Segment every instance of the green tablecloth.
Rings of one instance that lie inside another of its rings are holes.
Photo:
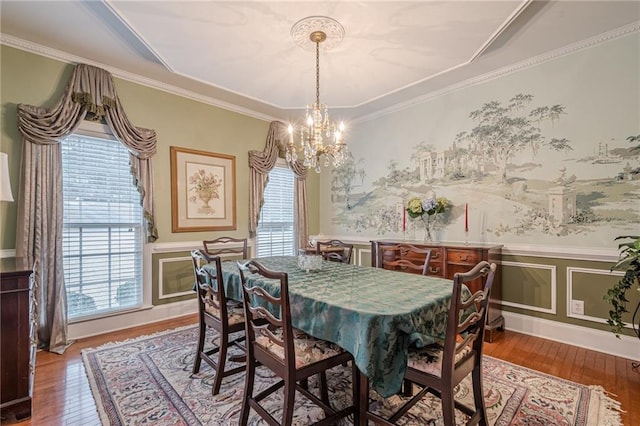
[[[288,272],[293,326],[315,337],[336,343],[353,355],[359,370],[369,378],[371,387],[383,396],[388,397],[400,390],[407,362],[407,349],[412,342],[421,347],[444,337],[452,284],[451,280],[392,271],[376,268],[323,261],[321,271],[306,272],[298,268],[296,256],[260,258],[256,259],[269,269]],[[240,277],[235,261],[224,261],[222,267],[227,297],[237,300],[242,300]],[[249,275],[252,284],[270,289],[275,296],[280,283]]]

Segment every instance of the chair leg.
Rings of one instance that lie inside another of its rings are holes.
[[[218,359],[215,379],[214,384],[212,388],[212,395],[214,396],[218,394],[220,389],[222,380],[224,376],[228,343],[227,344],[228,337],[224,335],[226,333],[220,333],[219,344]]]
[[[242,426],[247,426],[248,420],[250,410],[249,399],[253,397],[253,392],[255,373],[255,367],[254,360],[248,360],[247,361],[245,381],[245,385],[241,411],[239,425]]]
[[[455,411],[453,395],[453,389],[445,385],[441,393],[441,398],[443,415],[444,425],[447,426],[455,426]]]
[[[483,388],[482,381],[482,374],[481,367],[476,367],[472,373],[472,379],[474,396],[474,400],[475,408],[476,412],[480,412],[479,426],[487,426],[487,417],[486,408],[484,400]]]
[[[199,334],[198,343],[196,351],[196,355],[194,361],[194,365],[192,370],[192,374],[196,374],[199,372],[201,363],[201,354],[204,348],[204,342],[206,331],[206,325],[202,319],[200,321]]]
[[[404,379],[401,391],[403,396],[406,397],[411,397],[413,394],[413,384],[410,380],[406,379]]]
[[[300,385],[302,388],[308,390],[309,388],[309,386],[308,379],[306,378],[299,380]]]
[[[354,425],[359,425],[361,412],[360,411],[359,401],[361,389],[361,385],[359,376],[358,372],[358,368],[355,363],[355,361],[351,361],[352,397],[352,404],[354,407]]]
[[[327,378],[326,373],[327,372],[323,371],[320,374],[320,393],[321,399],[325,404],[329,405],[329,398],[328,393]]]
[[[291,425],[294,411],[295,394],[296,390],[295,387],[297,383],[293,380],[285,381],[284,388],[284,400],[283,415],[281,423],[283,425]]]

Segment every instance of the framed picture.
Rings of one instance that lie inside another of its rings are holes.
[[[235,169],[235,156],[175,147],[171,145],[170,150],[171,172],[172,232],[186,232],[220,230],[236,230]]]

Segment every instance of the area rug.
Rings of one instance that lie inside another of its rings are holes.
[[[244,373],[223,379],[219,395],[211,396],[214,371],[203,361],[200,374],[191,375],[198,329],[190,326],[86,350],[82,354],[84,365],[103,425],[237,425],[244,385]],[[589,425],[600,426],[620,424],[619,403],[607,395],[601,387],[578,384],[486,356],[483,362],[485,386],[485,398],[490,425]],[[400,425],[443,425],[439,400],[428,395],[401,420]],[[350,401],[350,371],[347,367],[330,370],[329,383],[331,400],[340,408]],[[306,425],[324,416],[322,412],[301,395],[297,400],[293,425]],[[402,400],[396,396],[384,400],[372,392],[372,409],[384,415]],[[257,372],[256,390],[263,389],[275,380],[268,370],[261,368]],[[472,393],[469,381],[458,385],[456,398],[471,401]],[[282,403],[277,395],[267,402],[268,409],[279,419]],[[252,410],[249,425],[265,425]],[[464,423],[466,416],[457,412],[457,423]],[[212,343],[217,337],[212,331],[206,340]]]

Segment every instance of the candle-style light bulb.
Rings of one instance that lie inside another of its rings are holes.
[[[292,144],[293,144],[293,127],[290,123],[288,126],[289,139],[289,143]]]

